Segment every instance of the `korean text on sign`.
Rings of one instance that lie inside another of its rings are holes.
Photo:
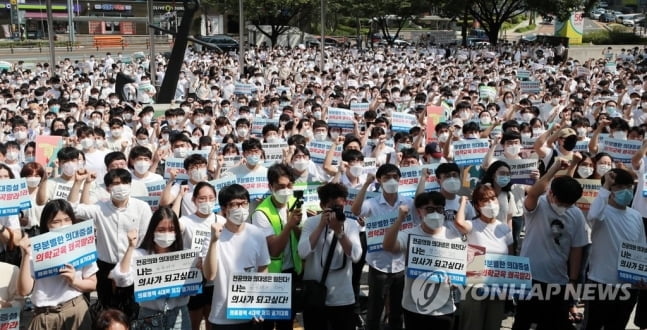
[[[638,283],[647,281],[647,245],[628,242],[623,242],[620,251],[620,255],[618,259],[618,281],[625,283]]]
[[[66,264],[71,264],[76,269],[96,261],[97,257],[95,238],[94,224],[90,221],[85,221],[62,229],[35,236],[31,239],[35,278],[37,279],[59,275],[61,268]]]
[[[268,193],[269,189],[269,185],[266,176],[247,176],[243,177],[237,177],[236,181],[246,189],[249,193],[251,199],[258,198],[262,198]]]
[[[457,141],[453,143],[455,162],[458,166],[481,165],[489,149],[489,143],[487,139],[475,139],[471,140],[465,140]]]
[[[191,250],[184,250],[173,252],[137,257],[134,261],[134,265],[136,273],[135,280],[135,300],[139,302],[183,296],[194,295],[202,292],[202,272],[197,268],[199,251]]]
[[[332,107],[328,109],[328,125],[331,127],[350,128],[354,128],[354,115],[353,111],[345,109],[337,108],[332,108]]]
[[[267,320],[291,320],[291,312],[292,275],[288,273],[246,273],[234,273],[230,275],[228,283],[227,314],[227,319],[250,320],[255,317],[261,317]]]
[[[601,181],[594,179],[576,179],[580,184],[582,186],[583,190],[582,196],[576,201],[576,205],[583,211],[588,211],[592,202],[598,195],[599,191],[601,188]]]
[[[184,158],[167,158],[165,161],[164,178],[170,178],[170,171],[174,169],[177,171],[176,180],[188,180],[188,176],[187,172],[184,167]]]
[[[408,251],[406,272],[406,276],[412,278],[416,278],[422,274],[429,273],[434,273],[442,275],[437,277],[439,281],[444,281],[446,276],[452,284],[465,285],[466,281],[467,244],[454,242],[417,235],[409,235]]]
[[[478,265],[474,272],[468,273],[469,282],[474,284],[479,283],[487,285],[512,285],[518,288],[529,288],[532,284],[532,279],[529,259],[525,257],[497,254],[490,254],[486,253],[482,264]]]
[[[386,232],[396,220],[398,215],[397,211],[385,214],[374,214],[369,217],[366,222],[366,232],[368,253],[382,251],[384,238]],[[401,231],[415,227],[411,213],[409,213],[402,223],[400,229]]]
[[[538,170],[539,160],[535,158],[530,159],[506,159],[505,162],[510,166],[511,176],[511,181],[513,184],[532,185],[534,184],[536,180],[531,178],[531,174],[533,170]]]
[[[0,309],[0,329],[5,330],[20,329],[20,307],[12,307],[10,308]]]
[[[2,180],[0,184],[0,216],[18,215],[22,210],[29,209],[31,205],[28,189],[25,178],[19,178],[17,179]]]
[[[626,165],[631,164],[631,159],[638,151],[642,145],[642,141],[625,140],[621,140],[612,138],[608,138],[601,142],[603,146],[603,151],[609,154],[612,158],[614,162],[621,162]]]

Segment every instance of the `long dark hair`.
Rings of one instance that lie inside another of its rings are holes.
[[[183,241],[180,229],[180,226],[178,218],[171,208],[167,207],[161,207],[154,212],[152,216],[144,238],[141,243],[140,248],[145,250],[150,253],[154,253],[154,235],[156,228],[162,220],[171,219],[173,223],[176,238],[174,243],[169,247],[170,251],[178,251],[183,250]]]
[[[44,207],[41,215],[40,222],[40,232],[41,234],[49,232],[48,223],[55,218],[58,212],[62,212],[69,216],[72,221],[72,224],[76,224],[78,222],[76,218],[72,207],[70,203],[63,199],[56,199],[48,202]]]

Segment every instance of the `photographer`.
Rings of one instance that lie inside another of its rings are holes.
[[[355,299],[352,288],[352,263],[360,259],[361,253],[358,224],[353,221],[344,221],[343,207],[348,196],[347,188],[340,184],[329,183],[319,187],[317,191],[323,213],[307,219],[303,226],[298,248],[299,255],[305,260],[303,280],[320,280],[324,271],[324,264],[329,252],[333,253],[325,283],[327,289],[324,310],[316,310],[305,308],[303,314],[305,330],[322,329],[351,330],[355,329],[354,306]],[[334,249],[330,250],[333,243]]]

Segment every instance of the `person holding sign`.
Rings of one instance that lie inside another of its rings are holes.
[[[87,302],[82,293],[95,291],[97,283],[97,276],[98,268],[95,261],[81,269],[76,269],[71,265],[66,265],[60,269],[60,275],[34,279],[33,269],[35,260],[33,259],[31,243],[29,237],[25,236],[20,240],[21,251],[23,255],[18,284],[18,293],[23,296],[31,295],[31,300],[35,308],[35,314],[28,329],[90,329],[92,324]],[[60,199],[49,201],[44,207],[40,221],[41,234],[66,227],[78,222],[71,205],[67,201]]]
[[[214,282],[214,290],[209,320],[214,330],[225,329],[231,329],[252,330],[252,321],[229,320],[226,316],[227,306],[228,282],[230,274],[240,272],[267,272],[270,259],[266,237],[262,230],[255,226],[246,222],[249,215],[250,196],[248,191],[242,186],[238,184],[232,184],[221,190],[218,197],[218,201],[226,220],[225,224],[215,223],[211,225],[211,239],[203,245],[207,250],[203,265],[204,280]]]
[[[647,141],[642,143],[642,145],[639,151],[634,154],[632,158],[632,168],[636,173],[638,177],[637,188],[633,199],[632,208],[638,211],[641,215],[646,233],[647,235],[647,191],[646,186],[647,176],[646,178],[647,158],[644,157],[647,153]],[[642,312],[636,314],[636,319],[634,322],[642,328],[647,328],[647,316],[641,316],[643,315],[647,315],[647,291],[641,289],[639,296],[637,307],[637,311]]]
[[[478,218],[468,221],[464,218],[468,198],[462,195],[459,209],[456,218],[456,225],[462,233],[467,234],[467,243],[484,247],[487,253],[500,254],[512,254],[513,237],[510,227],[499,218],[500,198],[495,189],[490,183],[477,185],[472,194],[472,202],[478,214]],[[468,292],[459,306],[459,329],[470,330],[476,329],[489,330],[497,330],[501,328],[501,322],[504,316],[505,301],[495,300],[475,301],[472,294]],[[470,287],[470,291],[475,289]]]
[[[356,317],[354,312],[355,298],[352,285],[352,264],[360,259],[362,250],[359,235],[359,229],[357,223],[351,220],[346,221],[343,210],[348,194],[347,188],[341,184],[329,183],[319,187],[317,190],[320,201],[320,205],[324,212],[313,217],[308,218],[304,224],[298,246],[299,256],[305,260],[303,280],[321,281],[324,270],[324,263],[329,265],[324,284],[326,288],[325,306],[318,308],[305,308],[303,314],[305,330],[323,330],[327,329],[354,330],[356,325]],[[329,264],[325,261],[330,258]],[[328,257],[331,252],[332,256]]]
[[[134,259],[143,256],[179,251],[183,250],[184,246],[179,221],[176,214],[169,207],[160,207],[152,216],[144,236],[142,240],[137,229],[132,229],[127,232],[128,247],[118,265],[111,270],[108,277],[114,280],[117,287],[130,287],[134,285],[137,274],[134,265]],[[141,302],[136,322],[141,321],[145,322],[149,319],[160,318],[161,324],[154,324],[157,329],[164,330],[168,329],[181,330],[190,328],[190,321],[187,305],[189,301],[188,295],[179,297],[159,299]],[[141,244],[137,247],[140,240]]]
[[[392,299],[391,304],[400,304],[404,310],[404,321],[406,329],[432,329],[449,330],[453,329],[454,320],[455,304],[449,283],[441,282],[434,283],[423,278],[423,274],[416,278],[405,277],[402,299],[400,303]],[[384,250],[394,253],[409,253],[409,235],[416,235],[430,237],[458,243],[462,242],[461,237],[457,232],[450,230],[443,225],[445,218],[445,198],[440,192],[425,192],[417,195],[415,199],[415,210],[411,209],[423,220],[416,227],[403,231],[399,231],[402,223],[410,211],[407,205],[400,205],[398,216],[395,221],[388,229],[384,237],[383,246]]]
[[[600,286],[614,286],[619,283],[617,266],[623,241],[643,245],[647,243],[644,226],[639,212],[629,207],[633,196],[633,177],[627,171],[620,169],[612,169],[603,178],[603,186],[600,190],[598,195],[592,203],[588,215],[588,219],[592,228],[590,258],[588,276],[589,281],[598,284],[598,290],[604,290]],[[630,298],[620,294],[613,299],[600,297],[601,291],[596,292],[595,299],[586,301],[585,316],[583,327],[587,329],[624,329],[628,322],[636,302],[637,292],[630,289]]]
[[[583,212],[573,205],[582,195],[583,189],[575,179],[565,176],[554,178],[556,173],[568,167],[568,161],[558,157],[548,171],[528,191],[524,204],[526,228],[526,234],[520,255],[529,258],[532,272],[533,284],[539,286],[546,293],[548,284],[560,284],[561,290],[557,293],[553,293],[543,300],[533,297],[528,300],[518,302],[517,312],[513,326],[514,330],[528,329],[532,323],[537,323],[539,327],[550,329],[566,329],[572,327],[569,318],[569,302],[564,297],[566,285],[576,282],[580,272],[582,253],[582,247],[590,243]]]
[[[73,147],[65,147],[57,152],[57,158],[58,164],[62,170],[61,176],[50,180],[49,181],[47,176],[43,176],[36,199],[37,205],[45,205],[49,200],[56,199],[67,199],[74,183],[75,172],[83,166],[83,155],[79,150]]]

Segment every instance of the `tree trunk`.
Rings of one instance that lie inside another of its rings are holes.
[[[468,15],[468,9],[469,7],[467,6],[464,11],[463,14],[463,20],[461,30],[462,44],[465,48],[467,45],[467,35]]]
[[[499,32],[503,23],[498,23],[490,24],[489,23],[488,29],[486,32],[489,38],[490,43],[493,45],[497,45],[498,42]]]

